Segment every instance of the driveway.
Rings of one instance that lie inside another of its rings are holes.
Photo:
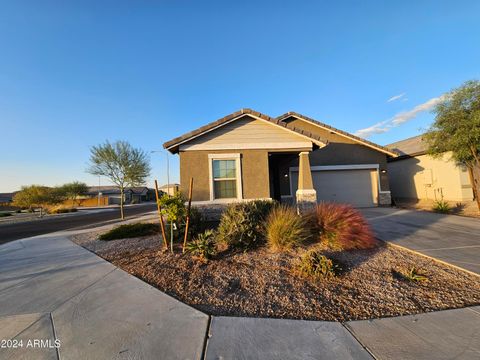
[[[361,210],[371,224],[377,237],[382,240],[394,243],[449,263],[473,272],[480,274],[480,219],[449,215],[444,215],[422,211],[408,210],[392,208],[369,208]]]

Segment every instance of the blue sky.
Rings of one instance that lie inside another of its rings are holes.
[[[210,2],[206,1],[0,1],[0,191],[10,191],[31,183],[53,185],[75,180],[96,184],[98,179],[85,173],[90,147],[106,140],[126,140],[147,151],[161,149],[163,142],[239,109],[249,107],[274,117],[288,111],[296,111],[350,132],[368,128],[369,140],[385,144],[418,134],[431,123],[433,116],[428,110],[439,96],[468,79],[480,79],[480,1],[267,1]],[[165,155],[152,154],[152,177],[166,183]],[[178,181],[178,160],[175,155],[172,160],[171,179]]]

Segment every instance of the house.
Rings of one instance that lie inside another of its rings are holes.
[[[172,196],[175,195],[179,190],[180,192],[180,184],[179,184],[173,183],[175,184],[167,184],[160,187],[159,190],[162,191],[162,192]]]
[[[14,195],[18,192],[13,192],[9,193],[0,193],[0,204],[9,204],[13,202],[13,199]]]
[[[386,159],[398,156],[396,152],[300,114],[289,112],[276,119],[249,109],[243,109],[169,141],[163,147],[180,157],[180,188],[183,193],[188,193],[189,179],[194,178],[193,202],[197,204],[226,203],[254,199],[275,199],[283,202],[310,205],[318,201],[333,201],[352,204],[358,207],[390,205],[391,201]]]
[[[115,204],[120,204],[120,191],[118,187],[112,186],[92,186],[94,187],[89,187],[89,191],[86,193],[87,197],[98,197],[99,193],[101,198],[105,198],[107,199],[102,201],[102,204],[106,204],[110,205]],[[154,190],[147,187],[130,187],[124,189],[124,203],[129,204],[134,203],[138,203],[146,201],[151,201],[155,199],[155,195]]]
[[[398,157],[389,159],[388,166],[392,194],[394,198],[409,200],[438,200],[443,199],[449,201],[465,202],[473,200],[474,195],[468,170],[465,166],[456,164],[451,158],[451,152],[444,153],[442,157],[438,158],[433,158],[427,154],[427,145],[422,139],[422,135],[420,135],[387,145],[391,149],[400,153]]]

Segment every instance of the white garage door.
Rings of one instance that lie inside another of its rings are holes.
[[[378,203],[377,198],[378,187],[377,182],[377,170],[369,169],[353,170],[330,170],[312,171],[312,176],[314,187],[317,192],[317,201],[329,201],[341,203],[348,203],[358,207],[366,207],[377,206]],[[292,172],[292,188],[293,194],[295,197],[295,192],[298,187],[298,172]]]

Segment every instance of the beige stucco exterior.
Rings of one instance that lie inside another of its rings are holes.
[[[193,201],[210,201],[210,193],[209,154],[217,154],[236,153],[240,154],[242,190],[243,194],[242,199],[270,198],[268,156],[268,151],[264,150],[243,150],[239,151],[225,150],[212,150],[208,151],[180,151],[180,173],[181,193],[188,194],[189,178],[194,177]]]
[[[392,195],[395,198],[424,199],[437,200],[443,198],[448,201],[469,201],[473,200],[473,194],[470,182],[468,171],[465,167],[456,165],[454,161],[451,161],[451,153],[445,153],[442,158],[434,158],[428,155],[421,155],[390,162],[388,165]]]

